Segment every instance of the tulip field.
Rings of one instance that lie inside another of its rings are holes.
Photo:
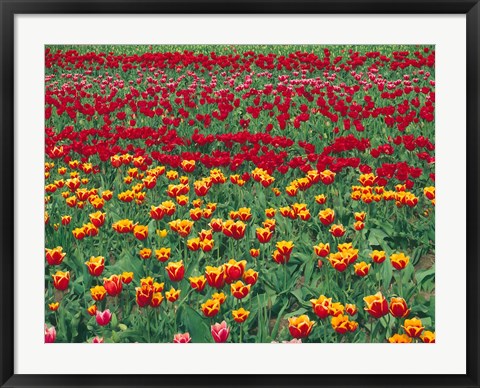
[[[435,46],[311,46],[249,45],[119,46],[45,46],[45,343],[435,343]]]

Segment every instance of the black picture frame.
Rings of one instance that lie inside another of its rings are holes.
[[[480,52],[480,0],[350,0],[201,0],[197,1],[187,0],[104,0],[68,1],[64,0],[16,1],[0,0],[1,48],[0,108],[1,128],[0,132],[1,158],[0,178],[1,190],[0,218],[1,222],[0,243],[1,252],[0,317],[0,382],[3,387],[69,387],[90,386],[94,387],[121,386],[149,387],[154,386],[238,386],[320,386],[324,387],[347,386],[406,386],[479,387],[479,300],[479,258],[478,243],[480,239],[478,222],[479,216],[479,139],[480,81],[479,74]],[[466,38],[467,46],[467,234],[467,294],[466,303],[467,319],[466,326],[467,372],[463,375],[255,375],[234,375],[225,376],[187,375],[26,375],[14,374],[14,207],[15,196],[14,185],[14,16],[20,14],[89,14],[93,13],[104,14],[183,13],[194,14],[223,13],[294,14],[331,13],[368,14],[466,14],[467,24]]]

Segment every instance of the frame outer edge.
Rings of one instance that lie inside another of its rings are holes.
[[[469,209],[467,213],[467,292],[466,306],[468,322],[467,339],[467,374],[473,381],[475,386],[479,387],[478,370],[478,357],[480,346],[480,329],[479,325],[480,305],[478,299],[479,291],[478,280],[479,276],[478,251],[478,243],[480,239],[479,222],[480,215],[479,208],[479,184],[480,162],[479,154],[480,146],[479,140],[480,120],[480,79],[479,75],[480,55],[480,3],[477,3],[467,14],[467,205]],[[475,295],[478,301],[475,302]]]
[[[14,113],[13,106],[14,81],[12,76],[14,69],[13,61],[14,49],[14,14],[12,5],[5,2],[0,2],[0,17],[3,31],[1,41],[2,48],[0,52],[1,57],[0,98],[0,112],[1,124],[0,135],[1,155],[0,180],[2,187],[0,194],[1,201],[0,212],[1,227],[0,240],[0,246],[2,250],[1,264],[0,313],[0,339],[1,356],[0,369],[0,383],[3,384],[8,378],[14,374],[14,309],[13,292],[14,272],[14,237],[13,233],[14,221],[14,173],[13,154],[14,136],[13,119]]]
[[[14,271],[14,190],[7,190],[14,187],[14,106],[12,96],[14,96],[14,80],[11,76],[14,72],[14,13],[48,13],[42,11],[42,6],[52,11],[52,6],[59,6],[64,11],[69,8],[75,13],[74,8],[81,9],[90,2],[83,3],[62,1],[44,2],[0,1],[0,18],[2,25],[0,60],[1,67],[0,88],[0,120],[2,128],[0,132],[1,155],[0,180],[4,189],[0,193],[1,204],[0,209],[0,217],[2,228],[0,235],[0,245],[3,255],[0,266],[2,284],[0,290],[0,316],[7,318],[0,320],[0,347],[1,351],[0,374],[0,386],[39,386],[46,381],[49,387],[53,376],[28,376],[14,375],[14,365],[13,361],[14,351],[13,299]],[[463,9],[469,8],[467,15],[467,169],[467,203],[469,210],[467,217],[467,257],[471,258],[467,263],[467,279],[469,285],[466,304],[470,315],[468,318],[469,328],[467,332],[467,370],[468,382],[463,380],[460,386],[478,387],[478,354],[480,342],[478,318],[480,314],[480,305],[478,301],[479,289],[478,242],[480,235],[478,224],[480,214],[478,205],[480,161],[478,154],[480,148],[478,131],[480,130],[479,112],[480,80],[479,74],[480,56],[480,5],[478,1],[470,8],[465,1],[459,1],[454,8],[438,12],[440,1],[436,8],[432,3],[432,13],[463,13]],[[127,2],[121,0],[116,3],[118,9],[128,8]],[[100,8],[112,2],[100,1],[96,9]],[[64,383],[73,382],[69,377],[65,376]],[[142,6],[155,4],[148,2],[142,2]],[[93,3],[85,8],[95,8]],[[477,301],[473,300],[471,295],[476,296]],[[378,5],[375,1],[367,3]],[[65,386],[61,381],[60,386]]]

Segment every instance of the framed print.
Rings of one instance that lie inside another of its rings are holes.
[[[2,326],[2,386],[200,386],[223,385],[350,386],[411,385],[478,386],[478,302],[477,221],[479,2],[270,2],[99,2],[91,3],[2,1],[2,139]]]

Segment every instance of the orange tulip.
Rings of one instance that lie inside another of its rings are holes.
[[[335,331],[336,332],[340,334],[344,334],[350,331],[351,331],[352,327],[350,320],[349,322],[349,317],[346,315],[340,315],[332,317],[331,322],[332,327]]]
[[[320,195],[315,196],[315,200],[318,204],[322,205],[326,203],[327,198],[324,194],[320,194]]]
[[[78,240],[81,240],[86,237],[86,232],[84,227],[80,227],[82,228],[75,228],[72,232],[73,236]]]
[[[426,343],[435,343],[435,333],[430,331],[424,331],[420,337],[423,342]]]
[[[239,216],[240,220],[241,220],[245,222],[249,221],[252,217],[251,210],[250,208],[240,208],[238,211]]]
[[[408,336],[412,337],[413,338],[419,337],[425,328],[422,324],[421,320],[417,318],[412,318],[414,319],[406,319],[403,326],[402,327]]]
[[[278,250],[276,250],[272,253],[272,257],[274,261],[278,264],[285,264],[289,262],[290,256],[286,256],[281,254]]]
[[[392,337],[388,338],[389,343],[410,343],[412,342],[412,338],[405,334],[394,334]]]
[[[102,199],[105,199],[103,200],[108,201],[112,199],[113,197],[113,192],[109,190],[104,190],[106,191],[103,191],[102,195]]]
[[[91,222],[95,227],[99,228],[104,225],[106,213],[103,213],[99,211],[98,212],[90,214],[89,217]]]
[[[208,252],[212,251],[212,250],[214,246],[214,240],[205,239],[200,242],[200,248],[201,248],[203,252]]]
[[[216,288],[218,289],[222,288],[225,283],[225,278],[224,267],[223,265],[219,267],[216,267],[206,266],[205,271],[205,275],[208,283],[210,287]]]
[[[192,208],[194,209],[190,209],[189,213],[190,217],[193,221],[197,221],[201,219],[202,217],[203,212],[202,211],[200,208]]]
[[[359,177],[358,181],[364,186],[368,186],[370,187],[374,185],[378,178],[378,177],[371,173],[367,174],[363,174]]]
[[[185,268],[183,264],[183,260],[178,261],[180,262],[169,262],[169,263],[165,268],[169,277],[171,281],[173,281],[177,282],[182,280],[184,276],[185,270]]]
[[[189,235],[194,224],[192,221],[188,220],[179,220],[176,224],[176,231],[180,236],[184,238],[188,236]]]
[[[360,221],[356,221],[354,224],[354,228],[356,231],[360,231],[364,229],[365,225],[364,223]]]
[[[434,200],[435,198],[435,187],[431,186],[429,187],[425,187],[424,190],[424,194],[426,198],[430,200]]]
[[[192,251],[196,251],[200,249],[200,238],[196,237],[198,238],[194,238],[187,240],[187,248]]]
[[[237,240],[238,240],[244,237],[246,226],[242,221],[237,221],[235,222],[231,220],[227,220],[223,225],[223,229],[222,230],[224,234],[228,237],[231,237]]]
[[[269,209],[265,209],[265,216],[269,218],[271,218],[275,217],[276,211],[274,208],[267,208]]]
[[[205,219],[209,219],[212,216],[213,212],[211,209],[203,209],[202,213],[202,217]]]
[[[52,276],[53,280],[53,284],[56,289],[62,291],[66,290],[68,287],[70,279],[70,274],[68,271],[64,272],[60,271],[58,271],[53,275]]]
[[[62,215],[61,221],[62,225],[64,225],[65,226],[70,224],[72,217],[67,215],[63,216]]]
[[[159,293],[163,291],[164,289],[164,283],[162,282],[163,283],[154,282],[153,285],[153,289],[155,293]]]
[[[269,242],[271,239],[273,235],[273,233],[270,229],[266,228],[257,228],[256,231],[256,235],[259,242],[263,244]]]
[[[141,258],[145,260],[150,258],[152,254],[152,250],[148,248],[144,248],[139,251],[140,258]]]
[[[119,233],[129,233],[133,231],[134,227],[133,223],[131,220],[125,219],[114,223],[112,226],[115,231]]]
[[[255,258],[259,256],[260,252],[260,249],[256,249],[252,248],[251,250],[250,248],[250,253],[251,257]]]
[[[280,241],[276,243],[276,247],[279,253],[284,256],[290,256],[294,247],[294,243],[291,241]]]
[[[374,250],[370,255],[370,256],[374,262],[379,264],[386,260],[386,253],[383,251]]]
[[[333,303],[332,302],[329,306],[329,315],[334,317],[336,316],[343,315],[344,313],[345,308],[341,303],[337,302]]]
[[[403,318],[409,315],[410,311],[407,306],[406,302],[403,298],[399,297],[392,297],[390,301],[389,310],[391,315],[397,318]]]
[[[133,233],[135,237],[139,240],[145,240],[148,236],[148,226],[138,225],[136,225],[133,230]]]
[[[354,304],[346,304],[345,307],[345,311],[351,316],[352,316],[356,315],[358,311],[356,305]]]
[[[203,229],[199,232],[198,236],[199,235],[200,240],[213,240],[213,237],[212,230],[210,229],[207,230]]]
[[[339,224],[333,224],[330,229],[330,233],[335,237],[341,237],[345,234],[346,230],[344,229],[343,225]]]
[[[216,218],[217,219],[212,219],[209,224],[213,231],[216,232],[221,232],[223,229],[223,223],[222,219]]]
[[[232,310],[232,314],[233,318],[237,323],[241,323],[245,322],[248,317],[250,313],[250,312],[246,310],[243,307],[237,310]]]
[[[298,317],[293,317],[289,318],[289,330],[291,335],[295,338],[299,339],[307,337],[310,333],[315,323],[314,321],[310,321],[309,317],[306,315],[302,315]]]
[[[404,255],[403,253],[399,253],[397,254],[393,254],[390,256],[390,260],[393,267],[398,270],[401,270],[405,268],[409,262],[409,257]]]
[[[185,195],[178,195],[175,197],[175,201],[176,201],[178,205],[183,206],[185,206],[188,202],[188,197]]]
[[[184,160],[181,162],[181,166],[184,172],[189,173],[193,172],[195,168],[195,160]]]
[[[263,227],[268,229],[272,231],[273,233],[275,230],[276,223],[275,219],[267,219],[262,223]]]
[[[159,292],[154,292],[152,295],[150,302],[150,306],[156,308],[154,307],[159,307],[163,301],[163,295]]]
[[[160,247],[162,248],[155,250],[155,255],[157,260],[161,262],[165,262],[169,260],[171,252],[171,248]]]
[[[320,180],[321,180],[323,184],[328,185],[333,183],[335,178],[336,173],[333,172],[329,170],[325,170],[321,172],[320,173]]]
[[[147,306],[151,304],[154,292],[153,287],[146,284],[145,284],[140,287],[136,287],[135,289],[136,293],[136,301],[139,307],[143,307]],[[157,302],[160,299],[158,295],[157,295],[156,300],[157,298]]]
[[[341,272],[345,271],[349,264],[349,258],[346,256],[342,255],[342,252],[338,252],[336,253],[331,253],[328,258],[329,261],[332,267],[338,271]]]
[[[213,317],[218,314],[218,313],[220,309],[220,303],[218,300],[214,299],[210,299],[201,305],[201,307],[202,311],[205,316],[209,318]]]
[[[226,295],[222,292],[218,293],[218,292],[212,294],[212,299],[218,300],[220,304],[222,304],[224,303],[226,299]]]
[[[319,295],[321,296],[317,299],[311,299],[310,302],[311,302],[314,313],[321,319],[323,319],[330,315],[329,314],[330,306],[332,302],[332,298],[328,298],[323,295]]]
[[[101,275],[105,267],[105,258],[101,256],[96,257],[92,256],[85,264],[87,267],[90,275],[93,276],[97,277]]]
[[[366,262],[362,262],[354,264],[354,270],[356,275],[362,277],[366,276],[368,273],[371,266],[371,264],[367,264]]]
[[[58,247],[50,249],[45,248],[46,254],[46,259],[49,265],[60,265],[63,261],[66,255],[67,254],[63,252],[63,248],[59,245]]]
[[[243,280],[244,280],[246,284],[253,285],[257,282],[258,276],[258,272],[250,268],[251,269],[249,269],[243,273]]]
[[[164,217],[165,213],[164,209],[161,205],[157,207],[153,206],[151,206],[150,215],[151,218],[155,220],[160,220]]]
[[[242,260],[237,262],[235,259],[230,259],[229,262],[224,265],[224,271],[226,278],[226,282],[228,283],[232,283],[232,282],[241,278],[245,270],[246,264],[246,260]]]
[[[87,309],[87,313],[91,316],[95,316],[97,311],[97,307],[95,304],[90,306]]]
[[[237,281],[236,283],[232,283],[231,286],[231,292],[234,297],[238,299],[242,299],[246,297],[248,294],[250,290],[251,285],[250,284],[246,285],[241,281]]]
[[[121,279],[121,275],[113,275],[108,278],[103,278],[104,283],[104,287],[109,296],[116,296],[121,293],[123,286]]]
[[[355,212],[354,215],[356,221],[359,221],[364,222],[366,217],[366,213],[364,212]]]
[[[180,295],[181,291],[182,290],[176,290],[173,288],[171,288],[170,291],[165,292],[165,297],[167,300],[168,301],[173,303],[173,302],[177,301]]]
[[[100,301],[104,299],[106,295],[106,290],[103,285],[102,287],[98,285],[90,289],[91,296],[93,300],[98,301]]]
[[[175,213],[176,209],[176,204],[171,201],[165,201],[159,206],[161,206],[163,213],[167,215],[167,216],[171,216]]]
[[[206,279],[202,274],[201,276],[195,277],[191,277],[189,278],[190,284],[192,288],[193,289],[198,292],[202,292],[205,287],[206,283]]]
[[[377,294],[368,296],[363,298],[367,306],[363,309],[375,318],[380,318],[388,313],[388,305],[387,301],[383,295],[379,291]]]
[[[327,226],[333,223],[335,219],[335,213],[332,209],[328,208],[327,209],[320,211],[318,216],[323,225],[325,225]]]
[[[134,273],[132,272],[123,272],[121,276],[121,279],[124,284],[128,284],[132,282],[134,275]]]
[[[320,243],[312,248],[314,248],[314,250],[315,254],[320,257],[325,257],[329,255],[330,251],[330,247],[329,243],[323,244],[324,243]]]

